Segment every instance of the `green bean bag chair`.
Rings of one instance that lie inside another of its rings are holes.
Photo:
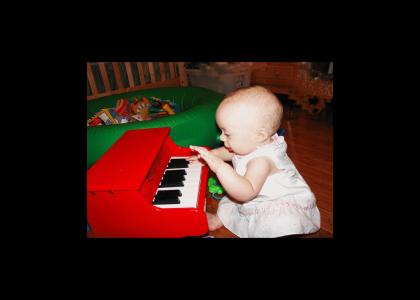
[[[114,108],[118,99],[144,96],[148,97],[152,96],[173,101],[180,107],[181,111],[175,115],[155,119],[146,121],[105,126],[87,127],[87,168],[89,168],[128,130],[148,128],[171,127],[170,136],[176,144],[185,147],[192,145],[208,146],[213,148],[219,145],[219,132],[215,120],[215,112],[219,103],[223,99],[224,95],[204,88],[194,87],[171,87],[167,88],[158,88],[142,90],[109,96],[87,101],[87,114],[86,119],[88,119],[103,108]]]

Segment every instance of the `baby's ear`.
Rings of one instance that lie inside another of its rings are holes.
[[[267,131],[263,126],[262,128],[258,129],[256,133],[256,135],[258,142],[261,142],[266,140],[269,136],[268,132]]]

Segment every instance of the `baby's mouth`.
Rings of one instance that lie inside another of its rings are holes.
[[[224,146],[229,152],[233,152],[231,148],[226,146]]]

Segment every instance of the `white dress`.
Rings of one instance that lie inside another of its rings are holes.
[[[263,186],[258,196],[249,202],[242,203],[231,201],[226,195],[219,203],[217,214],[226,228],[241,238],[250,237],[277,237],[294,234],[304,234],[318,231],[320,227],[320,214],[316,204],[315,196],[286,153],[287,147],[283,137],[274,134],[272,143],[261,146],[251,153],[243,156],[234,155],[232,161],[235,171],[242,176],[246,173],[246,164],[252,159],[261,156],[269,157],[280,171],[269,176]]]

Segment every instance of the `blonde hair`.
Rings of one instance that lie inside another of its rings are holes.
[[[243,88],[232,92],[226,95],[226,96],[220,105],[231,103],[240,106],[242,105],[247,108],[261,121],[261,125],[266,128],[269,134],[274,134],[280,127],[283,115],[283,107],[277,96],[269,90],[261,86],[253,86],[251,87]]]

